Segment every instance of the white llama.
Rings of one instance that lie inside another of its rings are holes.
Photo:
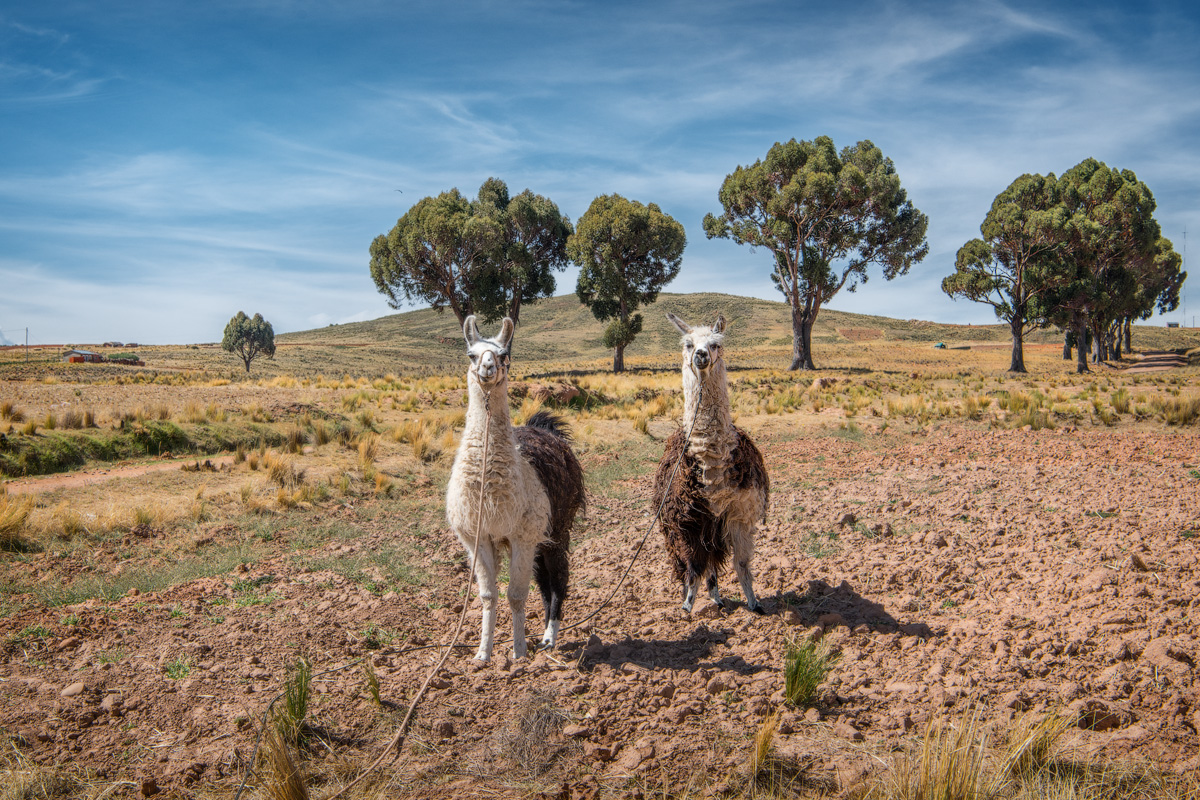
[[[661,526],[675,576],[684,586],[683,610],[691,612],[700,583],[705,580],[710,597],[718,606],[725,607],[719,595],[717,576],[731,554],[748,610],[763,613],[752,587],[750,564],[753,554],[756,523],[765,519],[769,493],[769,480],[762,456],[749,437],[732,423],[724,361],[722,355],[725,319],[720,315],[712,327],[692,327],[671,313],[666,316],[683,335],[682,379],[684,394],[684,425],[669,438],[655,478],[654,493],[655,508],[662,506]]]
[[[475,658],[484,662],[491,659],[496,617],[497,575],[504,549],[510,550],[508,599],[512,614],[514,657],[526,657],[525,608],[531,577],[536,577],[543,599],[547,620],[541,646],[552,649],[556,644],[568,582],[569,533],[576,514],[585,504],[582,470],[570,447],[565,423],[547,412],[537,412],[523,427],[512,428],[508,400],[509,351],[514,329],[513,321],[505,317],[500,334],[493,339],[481,338],[473,315],[463,324],[470,362],[467,377],[469,400],[464,432],[453,464],[446,500],[448,523],[466,549],[468,562],[476,558],[476,572],[483,612],[481,639]],[[479,501],[481,476],[484,480],[482,506]],[[479,530],[478,554],[472,553]],[[484,464],[485,429],[487,460]]]

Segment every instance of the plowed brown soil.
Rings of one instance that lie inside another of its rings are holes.
[[[777,746],[809,767],[801,781],[835,791],[886,765],[889,754],[934,715],[978,715],[985,724],[1028,711],[1070,708],[1080,716],[1073,742],[1100,757],[1143,759],[1173,771],[1197,769],[1200,582],[1200,437],[1194,429],[996,431],[949,423],[919,433],[770,429],[759,438],[774,483],[771,514],[758,539],[757,587],[768,614],[747,613],[730,575],[721,582],[730,612],[702,602],[691,616],[680,611],[658,533],[653,533],[625,584],[590,623],[564,631],[557,652],[473,668],[470,649],[458,650],[423,702],[403,754],[384,768],[389,797],[564,796],[617,796],[634,790],[719,791],[737,782],[755,732],[770,712],[784,710]],[[330,571],[306,571],[286,554],[160,592],[58,608],[35,607],[0,620],[0,726],[35,763],[70,765],[117,784],[109,796],[228,796],[247,770],[261,716],[285,677],[285,665],[304,653],[317,670],[303,758],[311,775],[349,775],[385,744],[439,651],[411,647],[446,642],[457,618],[466,572],[460,547],[442,525],[426,552],[427,587],[379,595]],[[575,533],[567,623],[582,618],[608,598],[650,522],[648,461],[637,478],[610,487]],[[781,695],[784,643],[798,637],[822,637],[842,654],[813,708],[789,708]],[[326,545],[321,556],[346,557],[409,535],[413,521],[377,513],[362,517],[363,536]],[[361,658],[369,659],[379,680],[382,707],[371,698]],[[473,600],[464,639],[478,635],[478,606]],[[540,604],[531,602],[530,635],[540,635]],[[30,555],[25,570],[53,568]]]

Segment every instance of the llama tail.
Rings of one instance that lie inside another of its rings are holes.
[[[542,410],[532,414],[524,424],[528,427],[541,429],[553,434],[563,440],[568,442],[573,440],[568,423],[563,419],[547,411]]]

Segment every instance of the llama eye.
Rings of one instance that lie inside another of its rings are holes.
[[[469,357],[471,361],[476,361],[478,357],[477,354],[473,353],[469,353]]]
[[[686,349],[691,350],[692,350],[694,346],[692,342],[687,342],[686,345]]]

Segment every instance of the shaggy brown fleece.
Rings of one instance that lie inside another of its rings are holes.
[[[683,429],[678,429],[668,440],[655,477],[654,488],[654,505],[657,509],[668,495],[659,520],[676,579],[682,581],[687,575],[690,582],[707,573],[718,575],[727,561],[731,547],[724,530],[724,516],[714,515],[704,494],[699,461],[687,452],[688,439]],[[760,484],[769,497],[769,479],[761,453],[743,431],[735,427],[737,441],[731,453],[727,475],[730,487],[744,490]],[[669,493],[667,485],[676,462],[681,456],[683,461],[676,473]]]

